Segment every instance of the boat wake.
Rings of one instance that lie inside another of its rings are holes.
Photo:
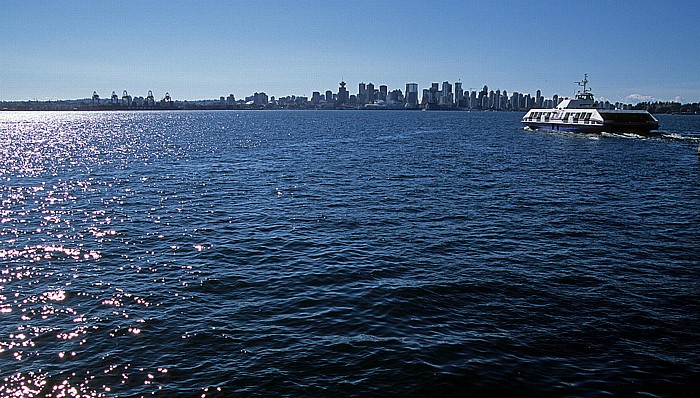
[[[694,142],[700,142],[700,132],[693,132],[689,135],[685,135],[680,133],[670,132],[663,132],[659,135],[662,139],[675,141]]]
[[[556,132],[549,130],[537,129],[529,127],[524,127],[524,131],[541,132],[551,134],[585,137],[591,139],[597,140],[603,138],[633,139],[646,140],[656,140],[682,142],[693,143],[700,143],[700,132],[680,132],[658,131],[653,131],[649,133],[613,132],[607,132],[595,133],[562,131]]]

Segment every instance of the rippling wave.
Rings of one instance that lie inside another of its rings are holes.
[[[692,116],[661,116],[662,136],[648,139],[523,131],[517,113],[415,112],[3,112],[0,121],[0,396],[111,396],[672,396],[696,394],[700,372],[699,322],[700,180],[697,152],[700,118]]]

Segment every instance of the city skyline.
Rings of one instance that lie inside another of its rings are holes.
[[[651,1],[591,2],[583,3],[570,1],[526,3],[510,1],[469,4],[462,2],[356,2],[349,4],[275,2],[263,4],[232,3],[213,1],[157,1],[134,5],[88,1],[28,2],[10,0],[0,3],[0,33],[5,38],[0,45],[0,101],[47,100],[82,98],[96,90],[105,97],[113,90],[169,92],[174,98],[192,100],[264,91],[271,96],[308,96],[314,91],[336,90],[339,79],[349,82],[380,82],[388,87],[404,89],[405,82],[415,82],[422,88],[429,87],[437,76],[452,82],[461,81],[465,90],[478,90],[483,84],[532,93],[539,89],[544,93],[572,96],[583,73],[588,73],[596,97],[613,102],[665,101],[700,102],[700,37],[695,22],[700,16],[700,5],[690,1],[668,2],[662,7]]]
[[[340,81],[336,93],[329,89],[324,92],[314,91],[310,97],[305,95],[290,95],[282,97],[269,96],[263,91],[257,91],[251,95],[236,98],[235,94],[223,95],[216,99],[182,100],[174,98],[167,92],[159,101],[150,89],[146,97],[129,94],[127,90],[123,90],[121,98],[114,89],[109,96],[103,97],[95,90],[90,98],[66,99],[55,101],[18,101],[0,102],[0,109],[5,110],[182,110],[208,109],[212,110],[273,109],[395,109],[506,111],[525,111],[536,108],[552,108],[571,96],[554,94],[550,96],[540,90],[533,94],[490,88],[486,84],[478,91],[463,88],[462,82],[451,82],[434,83],[420,91],[418,83],[405,83],[405,90],[398,88],[390,88],[386,85],[361,82],[357,84],[357,92],[353,94],[345,81]],[[605,109],[632,109],[632,104],[619,102],[611,103],[606,100],[596,100],[595,107]],[[696,113],[697,103],[675,106],[676,112],[685,112]],[[576,95],[582,92],[591,94],[586,88],[588,82],[585,75],[582,81],[576,82],[579,89]]]

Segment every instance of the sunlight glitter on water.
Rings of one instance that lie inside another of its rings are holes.
[[[425,396],[435,392],[512,396],[535,384],[544,395],[658,394],[660,383],[686,384],[698,363],[693,318],[698,312],[694,292],[697,224],[697,182],[695,144],[689,157],[686,142],[542,134],[523,131],[512,114],[320,112],[40,114],[27,116],[29,123],[0,122],[0,359],[4,361],[0,396],[270,396],[287,395]]]

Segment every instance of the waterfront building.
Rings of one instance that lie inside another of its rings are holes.
[[[325,101],[329,103],[332,103],[333,101],[333,94],[331,90],[327,90],[325,93]]]
[[[418,83],[407,83],[405,93],[406,103],[406,107],[417,107],[419,103],[418,98]]]
[[[376,97],[375,96],[375,89],[373,83],[368,83],[366,87],[366,103],[370,104],[374,103]]]
[[[403,103],[404,101],[404,97],[402,91],[399,89],[395,89],[388,93],[387,100],[387,102],[394,103],[394,104],[399,103]]]
[[[364,82],[360,82],[358,86],[358,90],[357,101],[361,104],[366,102],[367,96],[366,84]]]
[[[520,109],[520,105],[518,97],[518,92],[513,92],[511,96],[510,102],[511,104],[511,110],[516,111],[517,111]]]
[[[385,85],[380,85],[379,88],[379,99],[383,101],[386,101],[387,99],[388,91],[388,87]]]
[[[340,85],[339,90],[337,96],[337,101],[340,106],[344,105],[348,102],[349,98],[349,93],[346,87],[346,82],[342,81],[338,84]]]
[[[442,82],[442,89],[440,93],[439,100],[439,104],[443,106],[451,106],[455,100],[453,100],[452,85],[447,81]]]
[[[438,105],[440,91],[439,90],[439,83],[432,83],[430,89],[423,89],[423,97],[422,104],[427,107],[431,105]]]
[[[259,92],[255,92],[253,98],[253,104],[257,106],[264,106],[268,104],[269,98],[266,93],[262,92],[258,93]]]
[[[464,93],[462,87],[462,83],[460,82],[456,82],[454,83],[455,91],[455,102],[456,106],[462,108],[466,107],[464,99]]]

